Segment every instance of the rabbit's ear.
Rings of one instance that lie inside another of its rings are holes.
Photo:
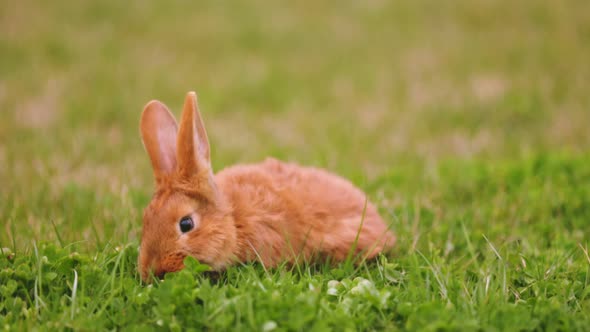
[[[190,91],[186,97],[181,118],[177,144],[178,148],[177,153],[178,164],[181,174],[187,175],[191,175],[199,171],[211,172],[210,155],[210,147],[206,131],[198,109],[196,93]]]
[[[176,122],[173,116],[166,106],[157,100],[153,100],[146,105],[143,111],[140,122],[140,127],[143,143],[150,157],[156,181],[156,183],[160,183],[162,179],[170,174],[174,171],[177,164],[175,152],[176,152],[177,126]]]

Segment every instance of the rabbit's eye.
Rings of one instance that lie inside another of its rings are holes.
[[[194,223],[191,217],[189,216],[185,216],[187,217],[184,217],[180,220],[179,225],[181,232],[184,233],[188,232],[194,228]]]

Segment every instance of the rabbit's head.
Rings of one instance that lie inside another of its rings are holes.
[[[189,92],[186,98],[179,127],[167,107],[159,101],[151,101],[146,105],[142,114],[140,124],[142,139],[152,164],[156,183],[156,191],[143,216],[143,225],[138,267],[143,280],[149,281],[152,274],[160,278],[166,273],[183,269],[183,259],[189,255],[210,266],[214,269],[224,268],[232,258],[232,251],[236,241],[236,229],[226,202],[220,193],[215,182],[210,161],[210,148],[205,128],[199,112],[195,92]]]

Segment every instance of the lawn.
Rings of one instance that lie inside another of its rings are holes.
[[[520,331],[590,330],[590,2],[581,0],[549,1],[462,0],[458,1],[337,1],[282,3],[269,1],[191,2],[190,1],[0,1],[0,330],[259,330],[266,331],[443,330]],[[152,172],[139,135],[139,116],[147,100],[160,99],[179,115],[185,93],[195,89],[211,141],[213,166],[216,171],[234,163],[256,162],[269,156],[328,169],[350,179],[366,191],[399,238],[395,251],[359,266],[348,264],[283,266],[271,270],[257,264],[232,267],[220,274],[203,273],[203,265],[189,259],[184,270],[146,287],[136,271],[142,212],[153,192]]]

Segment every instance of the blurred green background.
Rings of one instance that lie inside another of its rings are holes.
[[[0,1],[0,245],[30,247],[33,241],[56,240],[57,234],[67,243],[79,241],[90,246],[107,241],[118,243],[137,241],[142,209],[152,193],[151,169],[139,137],[138,120],[146,101],[160,99],[178,115],[186,91],[196,90],[210,137],[215,170],[239,162],[254,162],[270,155],[286,160],[325,167],[353,180],[370,194],[383,211],[407,203],[433,207],[447,183],[459,183],[467,169],[451,166],[440,180],[441,165],[493,165],[547,155],[585,156],[590,146],[590,1],[551,1],[335,1],[284,3],[269,1],[164,2],[128,1]],[[400,231],[411,235],[416,230],[409,226]],[[426,183],[436,183],[429,193]]]

